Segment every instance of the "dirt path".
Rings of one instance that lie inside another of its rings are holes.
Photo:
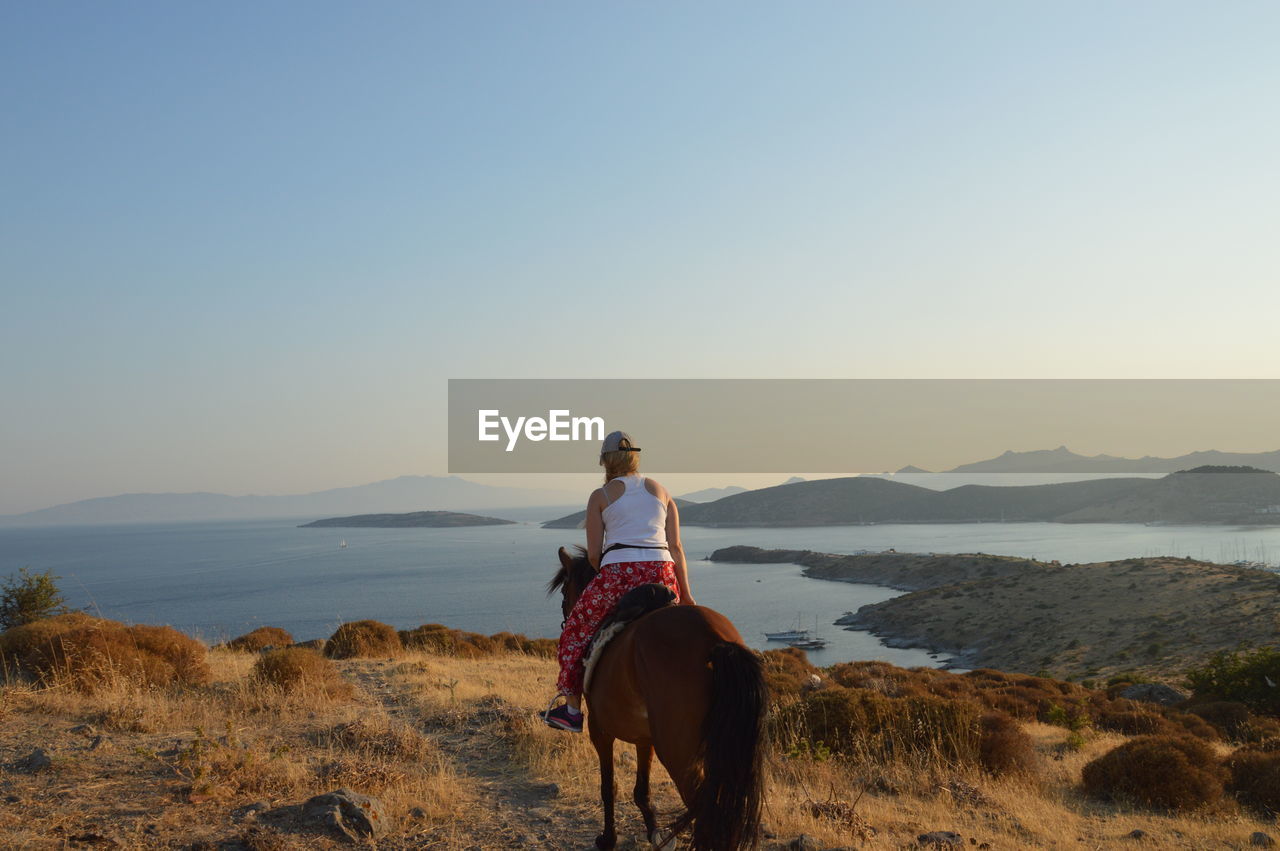
[[[469,818],[465,824],[453,824],[426,831],[433,847],[471,851],[538,848],[550,851],[579,851],[594,847],[593,840],[600,827],[600,805],[565,799],[558,784],[536,780],[512,754],[512,729],[527,722],[526,712],[497,697],[461,703],[446,713],[428,714],[414,698],[412,690],[393,682],[394,663],[355,661],[341,664],[344,675],[373,701],[382,705],[388,713],[416,726],[448,762],[459,780],[459,793],[474,795],[473,805],[468,807]],[[637,814],[634,819],[627,789],[634,760],[627,756],[621,758],[619,808],[620,848],[636,847],[626,831],[642,828]]]

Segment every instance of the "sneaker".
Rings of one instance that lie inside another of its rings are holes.
[[[580,713],[573,713],[566,703],[550,710],[543,714],[543,719],[549,726],[568,731],[582,733],[584,715]]]

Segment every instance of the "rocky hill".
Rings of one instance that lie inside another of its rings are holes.
[[[714,552],[714,561],[799,563],[812,578],[886,585],[911,592],[884,602],[865,606],[840,622],[851,628],[868,630],[895,646],[918,647],[954,655],[957,667],[986,667],[1025,672],[1049,671],[1053,676],[1096,677],[1134,669],[1158,676],[1201,664],[1214,653],[1243,645],[1260,646],[1280,643],[1280,575],[1266,571],[1174,558],[1138,558],[1119,561],[1068,565],[984,555],[929,555],[886,553],[848,556],[734,546]]]
[[[1280,524],[1280,475],[1248,467],[1205,467],[1174,473],[1161,478],[1108,478],[1052,484],[1017,486],[966,485],[941,491],[876,477],[851,477],[799,482],[740,493],[705,504],[681,504],[681,518],[684,525],[722,527],[777,527],[842,525],[873,523],[1036,522],[1096,522]],[[546,524],[547,528],[577,528],[585,514],[580,512]]]

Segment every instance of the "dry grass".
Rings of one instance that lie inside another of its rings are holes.
[[[535,718],[554,691],[555,663],[530,652],[494,648],[481,655],[454,656],[408,649],[388,659],[333,662],[302,648],[256,656],[222,649],[208,652],[208,683],[156,686],[121,676],[92,691],[12,679],[0,689],[0,782],[16,800],[0,807],[0,846],[34,848],[75,846],[74,837],[102,836],[129,848],[172,848],[238,842],[249,848],[338,848],[338,840],[297,820],[300,803],[344,784],[382,799],[396,824],[379,848],[585,848],[599,828],[597,757],[586,738],[550,730]],[[856,707],[891,727],[870,742],[833,729],[829,743],[781,723],[774,728],[808,745],[777,749],[770,761],[765,823],[783,841],[805,832],[827,846],[905,849],[925,830],[950,830],[993,848],[1130,848],[1129,832],[1141,828],[1159,848],[1246,847],[1254,830],[1276,831],[1262,816],[1277,753],[1259,745],[1236,753],[1230,789],[1249,787],[1254,810],[1237,807],[1229,794],[1208,810],[1177,816],[1086,795],[1080,783],[1084,767],[1133,739],[1091,724],[1076,729],[1037,720],[1046,693],[1090,708],[1090,695],[1063,686],[991,673],[967,677],[864,665],[841,673],[864,694],[836,699],[854,686],[837,686],[796,654],[777,654],[766,664],[779,687],[779,718],[801,718],[817,706]],[[278,659],[339,672],[352,694],[329,694],[308,678],[271,680]],[[639,834],[640,820],[628,797],[635,761],[628,746],[616,748],[621,834]],[[655,802],[668,821],[680,805],[664,769],[654,764]],[[1029,716],[1014,722],[974,696],[983,691],[1019,700]],[[905,707],[949,733],[923,733],[888,712]],[[53,765],[34,774],[18,766],[34,746],[51,754]],[[1228,744],[1204,743],[1219,759],[1232,755]],[[250,816],[246,807],[264,800],[267,813]],[[861,742],[848,754],[834,747],[840,741]],[[812,689],[815,672],[827,680],[826,689]]]

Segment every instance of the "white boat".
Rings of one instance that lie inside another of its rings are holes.
[[[808,638],[800,640],[788,641],[789,646],[799,649],[810,650],[824,649],[827,645],[827,641],[820,638]]]
[[[348,546],[347,542],[343,538],[340,542],[339,547],[341,549],[346,549]]]
[[[779,632],[768,632],[764,633],[767,639],[771,641],[791,642],[797,640],[806,640],[809,636],[809,631],[802,629],[796,629]]]

